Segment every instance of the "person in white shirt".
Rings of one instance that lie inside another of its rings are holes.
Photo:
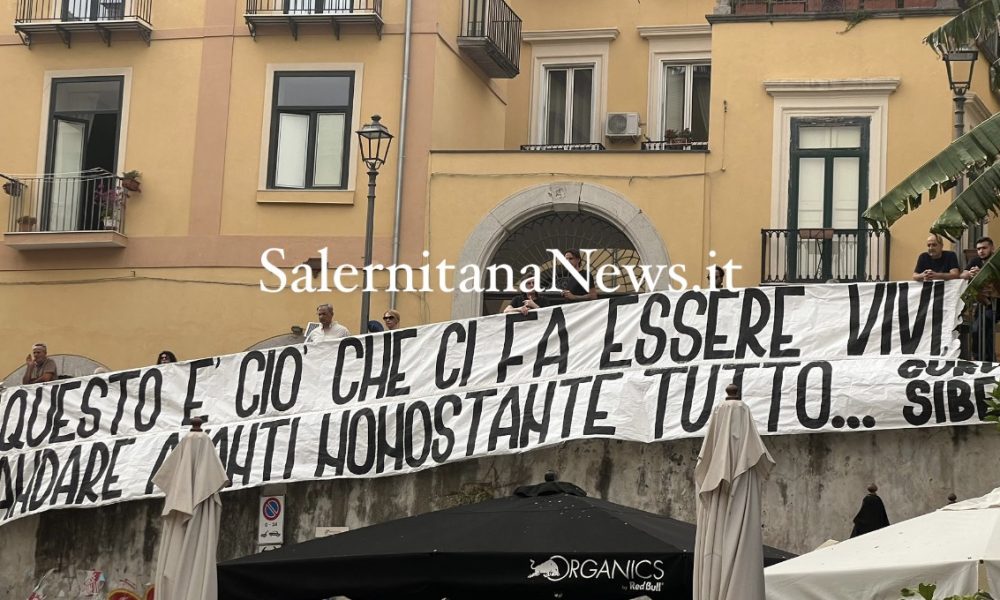
[[[321,342],[351,336],[347,328],[333,320],[334,311],[332,305],[328,304],[322,304],[316,308],[316,313],[321,326],[313,330],[306,339],[307,343]]]

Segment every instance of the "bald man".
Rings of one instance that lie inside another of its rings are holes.
[[[927,251],[920,254],[912,277],[913,281],[924,281],[947,280],[960,278],[961,272],[958,260],[954,252],[943,250],[943,241],[940,235],[932,234],[926,239]]]

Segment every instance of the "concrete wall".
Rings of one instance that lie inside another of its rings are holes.
[[[992,464],[1000,449],[1000,435],[990,425],[928,429],[766,437],[765,441],[777,463],[763,487],[764,543],[800,554],[831,538],[846,539],[868,483],[876,482],[893,524],[946,505],[949,492],[963,499],[984,494],[999,484],[983,467]],[[337,526],[358,527],[450,506],[480,495],[509,495],[516,486],[540,481],[547,469],[556,469],[562,480],[574,482],[595,496],[694,523],[695,515],[693,472],[701,442],[700,438],[653,444],[643,444],[603,440],[566,443],[526,454],[493,457],[447,465],[410,475],[374,479],[307,482],[284,486],[286,504],[285,543],[312,539],[317,527]],[[45,598],[77,598],[82,581],[92,569],[102,571],[107,579],[105,590],[118,585],[144,590],[154,576],[162,500],[132,502],[92,509],[53,511],[0,526],[0,600],[23,600],[48,572],[43,584]],[[224,493],[219,555],[221,561],[253,552],[257,527],[258,489]]]

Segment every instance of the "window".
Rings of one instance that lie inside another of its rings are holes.
[[[349,125],[352,121],[352,100],[354,96],[354,72],[321,72],[295,71],[291,72],[276,72],[274,78],[268,168],[268,187],[274,189],[345,189],[348,170],[350,131]]]
[[[662,131],[656,132],[660,139],[665,139],[668,129],[678,133],[684,130],[691,130],[691,141],[707,142],[708,138],[711,69],[710,64],[676,64],[665,62],[662,65],[662,80],[663,84],[661,114]]]
[[[123,91],[123,76],[108,77],[72,78],[52,79],[45,172],[54,175],[46,189],[41,214],[41,230],[54,231],[68,231],[97,229],[94,192],[78,174],[93,169],[103,169],[109,173],[117,172]]]
[[[593,97],[594,67],[589,65],[569,67],[550,67],[546,69],[545,130],[544,144],[590,143],[593,117]]]

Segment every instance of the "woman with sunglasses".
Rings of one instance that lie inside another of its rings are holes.
[[[386,330],[395,330],[399,327],[400,321],[400,313],[393,309],[389,309],[384,312],[383,320]]]

